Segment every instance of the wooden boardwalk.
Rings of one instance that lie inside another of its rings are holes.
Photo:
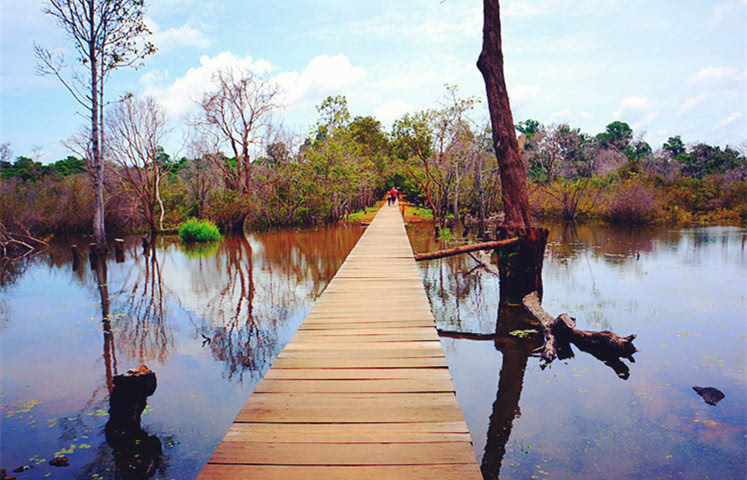
[[[453,386],[429,306],[398,208],[384,205],[286,347],[282,351],[239,414],[197,479],[387,479],[482,479],[473,451],[470,438]]]

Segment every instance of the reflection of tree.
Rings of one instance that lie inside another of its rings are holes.
[[[84,412],[95,411],[99,412],[105,409],[105,404],[109,402],[109,419],[106,425],[106,442],[102,442],[95,451],[94,459],[76,473],[76,478],[88,478],[101,476],[113,470],[117,473],[118,478],[129,479],[151,478],[156,472],[165,473],[165,466],[162,462],[161,442],[158,436],[149,434],[140,427],[140,416],[145,405],[144,399],[136,417],[136,426],[122,425],[122,415],[116,416],[114,411],[113,395],[117,394],[121,405],[123,376],[117,374],[117,365],[114,338],[111,326],[111,306],[108,281],[106,256],[91,257],[91,266],[100,296],[102,319],[105,373],[108,396],[100,397],[98,389],[94,391],[92,398],[75,419],[77,427],[85,427]],[[146,275],[144,295],[158,291],[158,301],[144,302],[159,305],[160,324],[163,324],[162,289],[160,278],[160,271],[155,255],[155,249],[151,249],[152,253],[150,267],[146,260]],[[63,432],[62,443],[73,442],[82,434],[75,433],[69,418],[63,420]],[[133,421],[134,415],[124,416],[126,421]],[[146,312],[151,309],[137,308],[138,312]],[[158,282],[147,280],[156,276],[157,271]],[[148,276],[149,267],[153,269],[153,275]],[[83,432],[94,430],[90,428],[83,428]],[[155,390],[155,374],[153,378],[153,390]],[[118,418],[120,423],[111,423]],[[133,300],[136,305],[141,303],[137,300]],[[134,293],[138,291],[136,286]]]
[[[325,229],[302,232],[279,231],[256,235],[229,237],[221,244],[220,254],[211,257],[194,259],[200,266],[191,270],[195,292],[206,299],[201,301],[206,307],[202,314],[205,323],[198,327],[198,332],[210,339],[209,347],[216,358],[225,364],[228,377],[241,381],[246,370],[253,380],[260,379],[296,325],[288,325],[293,313],[307,309],[315,298],[319,296],[361,234],[361,229]]]
[[[523,383],[526,367],[533,347],[538,346],[527,341],[509,337],[505,337],[495,340],[496,349],[502,353],[503,360],[499,378],[498,390],[489,420],[489,424],[485,449],[481,465],[482,474],[485,479],[498,479],[507,444],[512,432],[514,420],[521,416],[519,402],[523,387]]]
[[[113,386],[113,375],[116,375],[116,352],[113,335],[111,328],[110,303],[106,259],[103,255],[98,257],[92,257],[92,267],[100,296],[101,307],[102,311],[102,322],[104,346],[104,361],[106,373],[106,382],[109,393],[111,393]]]
[[[418,264],[436,319],[443,328],[439,333],[443,336],[475,340],[492,340],[503,357],[498,389],[490,418],[486,445],[481,467],[485,479],[499,479],[502,462],[515,420],[520,416],[519,405],[526,368],[530,357],[540,357],[542,352],[534,350],[543,345],[543,336],[535,316],[530,316],[523,306],[498,305],[498,282],[482,269],[476,269],[467,256],[445,258]],[[632,359],[634,348],[630,342],[634,336],[622,338],[610,332],[590,332],[581,330],[564,323],[566,330],[556,332],[559,343],[557,354],[560,359],[573,358],[571,343],[581,350],[592,355],[614,370],[618,377],[624,380],[630,376],[630,369],[619,358]],[[569,259],[587,251],[594,253],[591,246],[597,246],[596,240],[582,237],[582,230],[567,224],[563,229],[560,243],[550,246],[554,261],[566,264]],[[646,245],[644,233],[638,233],[614,237],[601,248],[602,253],[621,248],[617,241],[639,248]],[[499,311],[497,322],[494,317],[491,323],[495,333],[488,333],[481,317],[495,308],[485,305],[492,297]],[[620,355],[620,351],[610,348],[609,342],[600,341],[601,337],[630,343],[630,354]],[[468,328],[476,331],[467,333],[461,332],[464,318],[472,319]],[[496,289],[494,295],[482,295],[492,288]]]
[[[163,363],[174,348],[173,335],[165,320],[165,292],[159,260],[157,248],[149,248],[144,257],[142,264],[138,261],[134,266],[135,277],[131,284],[124,282],[118,295],[123,301],[117,308],[121,313],[116,323],[121,352],[142,362],[153,358]]]
[[[228,239],[223,247],[224,255],[217,258],[225,258],[226,283],[208,303],[210,324],[202,333],[211,338],[210,347],[215,357],[227,365],[229,379],[238,373],[240,382],[245,369],[249,369],[252,378],[257,378],[266,370],[267,362],[271,360],[277,344],[277,334],[274,322],[261,328],[257,318],[255,318],[253,301],[255,294],[252,248],[248,241],[242,236]]]

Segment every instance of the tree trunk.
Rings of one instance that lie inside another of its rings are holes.
[[[546,228],[509,229],[505,227],[499,227],[497,233],[497,239],[502,240],[515,237],[519,239],[509,246],[497,251],[500,277],[500,302],[519,305],[524,296],[534,291],[538,292],[541,299],[542,291],[542,272],[544,253],[549,232]]]
[[[485,230],[486,228],[486,224],[485,197],[483,185],[483,174],[482,167],[478,161],[477,170],[477,183],[479,194],[479,234],[477,238],[484,239],[486,234]]]
[[[101,107],[99,95],[98,60],[94,38],[89,41],[89,54],[91,81],[91,138],[92,142],[91,149],[92,172],[94,187],[94,203],[93,236],[96,250],[99,255],[106,251],[104,197],[104,167],[101,152],[101,140],[99,128],[100,112]],[[95,32],[95,19],[94,2],[89,3],[89,27],[91,32]]]
[[[520,154],[504,76],[499,0],[484,0],[483,48],[476,65],[482,74],[485,82],[493,136],[493,143],[500,168],[500,174],[505,215],[505,227],[510,230],[514,230],[531,227],[531,222],[526,180],[526,170]]]

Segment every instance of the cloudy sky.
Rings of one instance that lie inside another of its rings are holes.
[[[315,108],[327,95],[346,94],[352,115],[374,115],[386,126],[406,112],[437,106],[447,84],[457,84],[462,95],[484,97],[484,84],[474,64],[481,47],[482,3],[477,0],[297,0],[152,0],[147,3],[147,20],[159,51],[138,70],[116,72],[106,87],[110,100],[126,92],[153,96],[164,106],[177,130],[183,117],[194,109],[193,99],[209,87],[214,72],[227,66],[238,66],[270,75],[285,91],[284,125],[304,134],[316,120]],[[671,135],[681,135],[684,141],[736,146],[747,141],[747,76],[745,64],[747,53],[747,0],[505,0],[501,2],[507,83],[515,121],[533,118],[545,124],[566,122],[594,135],[615,119],[626,121],[656,149]],[[52,18],[42,14],[42,0],[17,0],[0,2],[0,103],[0,142],[10,142],[16,155],[27,155],[40,146],[46,163],[68,154],[60,142],[77,132],[85,122],[72,98],[54,78],[35,76],[34,41],[53,50],[71,51],[71,46]],[[178,141],[167,148],[176,151]]]

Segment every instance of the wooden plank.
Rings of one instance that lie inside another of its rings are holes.
[[[238,414],[236,422],[286,423],[372,423],[405,422],[463,421],[462,413],[452,393],[376,393],[352,394],[336,393],[332,394],[316,393],[290,394],[283,393],[269,394],[257,393],[252,395],[247,403]]]
[[[373,344],[369,342],[357,341],[357,339],[350,339],[343,343],[336,343],[314,344],[307,342],[297,341],[292,338],[286,345],[283,351],[307,350],[320,351],[328,350],[349,351],[359,351],[372,350],[380,352],[391,350],[403,350],[412,352],[427,351],[443,352],[441,346],[440,341],[433,340],[415,341],[392,341],[382,344]]]
[[[322,342],[326,344],[343,343],[350,343],[352,339],[354,341],[372,343],[370,342],[427,341],[438,341],[439,338],[434,328],[431,327],[430,330],[414,330],[397,333],[385,334],[367,334],[363,333],[353,334],[345,334],[326,332],[320,332],[316,333],[304,331],[305,332],[298,332],[294,339],[297,343],[306,340],[313,342]]]
[[[360,368],[362,369],[349,368],[345,369],[272,369],[266,373],[264,380],[329,380],[352,379],[360,380],[369,379],[437,379],[450,383],[451,379],[447,368],[419,369],[406,368],[392,369]]]
[[[299,332],[327,330],[337,331],[340,334],[356,335],[359,330],[364,330],[385,329],[392,333],[400,329],[423,327],[432,329],[435,325],[432,320],[410,320],[386,321],[352,322],[343,320],[336,322],[321,320],[310,322],[304,322],[298,329]]]
[[[468,463],[474,463],[474,456],[470,442],[389,443],[358,443],[336,444],[333,449],[327,444],[268,443],[264,442],[251,443],[247,442],[226,440],[221,443],[210,459],[210,463],[238,464],[293,465],[433,465]]]
[[[255,393],[392,393],[437,392],[454,392],[452,382],[434,378],[418,378],[398,379],[356,379],[334,380],[263,380],[255,389]]]
[[[434,348],[426,349],[411,349],[406,347],[396,348],[386,348],[358,350],[354,347],[348,348],[340,348],[332,349],[330,348],[314,350],[313,348],[296,349],[284,348],[277,358],[349,358],[354,356],[358,358],[411,358],[434,357],[443,357],[443,350],[440,351]]]
[[[371,480],[462,480],[470,478],[478,479],[482,478],[476,463],[472,464],[399,466],[273,466],[259,465],[232,465],[208,464],[199,476],[199,480],[252,479],[279,480],[308,480],[313,479],[336,480],[348,480],[357,478]]]
[[[234,423],[224,438],[228,441],[264,442],[277,443],[418,443],[464,441],[471,441],[464,422],[429,422],[423,423],[355,424],[300,424]]]
[[[351,358],[347,357],[341,358],[278,358],[272,365],[272,369],[315,368],[321,369],[332,368],[400,368],[404,367],[413,368],[422,368],[447,367],[446,359],[442,356],[428,357],[390,358]]]

